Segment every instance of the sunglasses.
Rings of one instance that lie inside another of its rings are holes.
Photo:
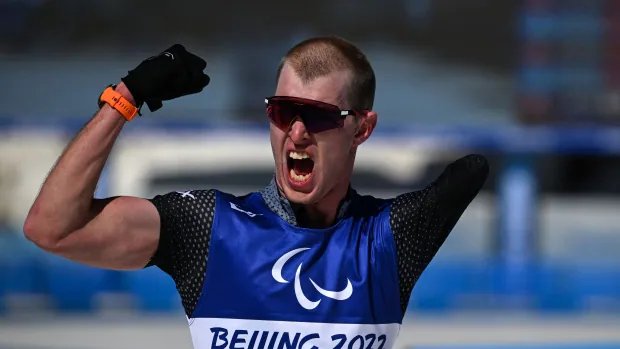
[[[299,117],[302,121],[309,132],[316,133],[336,128],[343,127],[345,118],[349,115],[361,115],[364,111],[352,110],[341,110],[338,106],[314,100],[287,96],[273,96],[265,99],[267,116],[274,125],[284,131],[288,130],[295,119]]]

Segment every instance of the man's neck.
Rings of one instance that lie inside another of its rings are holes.
[[[331,192],[321,203],[313,205],[301,205],[291,203],[282,193],[278,187],[275,179],[265,188],[261,192],[268,206],[284,220],[293,225],[311,228],[320,228],[332,225],[343,216],[347,209],[355,192],[352,188],[346,186],[340,187],[344,189],[339,192]]]
[[[337,209],[327,209],[323,211],[320,207],[309,205],[302,205],[292,204],[293,209],[295,213],[298,225],[302,227],[313,228],[324,228],[329,226],[333,224],[336,218]]]
[[[311,228],[324,228],[333,225],[337,219],[342,206],[349,198],[349,187],[347,186],[340,190],[330,192],[321,202],[310,205],[303,205],[291,203],[294,212],[299,226]]]

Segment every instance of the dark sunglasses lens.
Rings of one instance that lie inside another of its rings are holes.
[[[305,109],[305,113],[302,117],[305,125],[310,132],[316,133],[336,128],[342,127],[343,121],[339,114],[339,110],[335,109],[330,109],[314,106],[309,106]]]
[[[272,122],[280,129],[287,129],[292,121],[295,113],[292,107],[283,103],[277,102],[270,102],[267,107],[267,115]]]
[[[340,111],[336,108],[327,108],[324,106],[309,104],[303,104],[286,101],[271,100],[267,107],[267,115],[272,122],[279,128],[285,130],[289,127],[291,123],[296,117],[300,117],[309,132],[316,133],[343,126],[343,119],[340,115]]]

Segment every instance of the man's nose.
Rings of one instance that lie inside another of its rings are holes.
[[[300,117],[296,117],[292,122],[289,128],[289,136],[295,143],[299,143],[310,138],[308,131],[303,121]]]

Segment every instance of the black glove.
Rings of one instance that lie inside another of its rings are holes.
[[[172,99],[186,95],[200,92],[210,81],[209,76],[203,73],[206,63],[203,59],[189,52],[181,44],[176,44],[157,56],[151,57],[145,60],[121,79],[129,90],[140,107],[145,101],[152,113],[162,107],[162,101]]]

